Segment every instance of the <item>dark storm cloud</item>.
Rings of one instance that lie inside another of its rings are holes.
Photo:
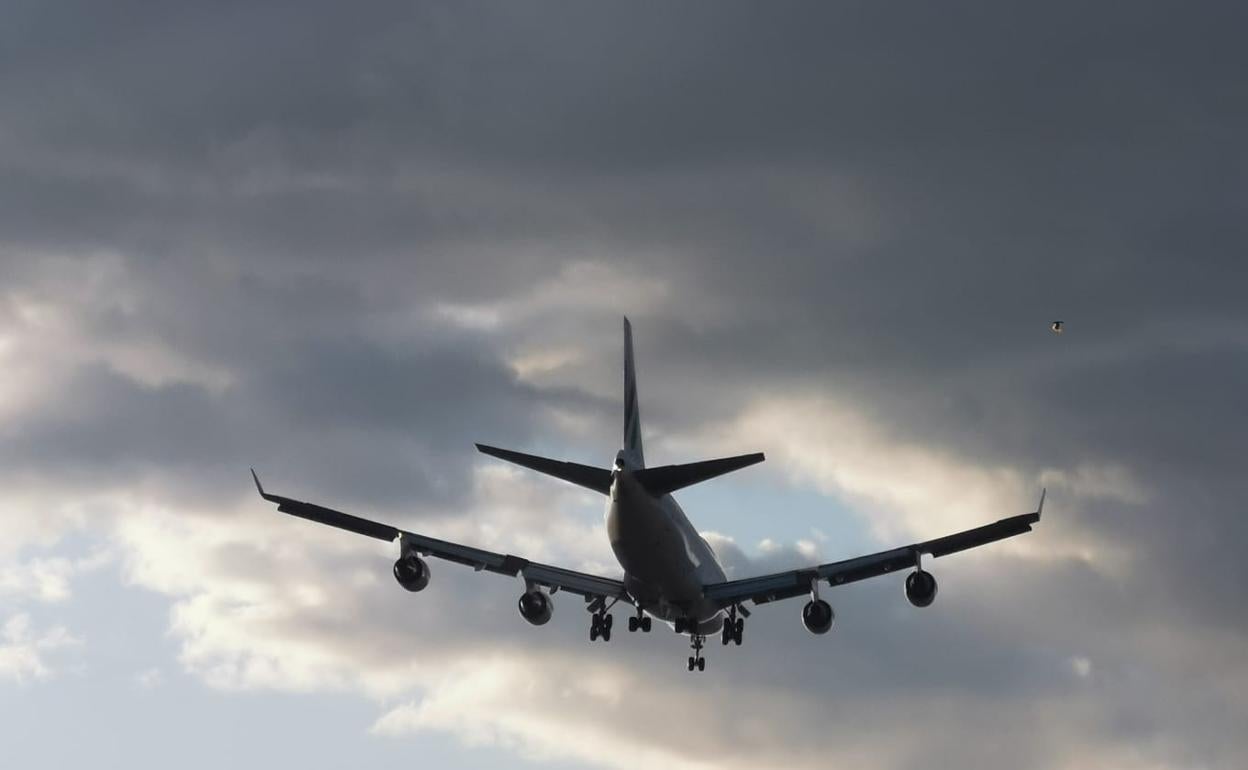
[[[1040,471],[1083,464],[1123,466],[1148,488],[1147,502],[1087,501],[1044,525],[1123,546],[1135,560],[1119,574],[1077,561],[999,578],[1004,586],[978,609],[959,605],[927,626],[924,651],[907,649],[908,622],[868,611],[896,587],[846,589],[844,610],[856,623],[836,667],[794,670],[766,644],[797,642],[796,619],[773,632],[756,623],[751,663],[784,686],[881,692],[910,686],[970,694],[1061,691],[1075,680],[1047,681],[1071,653],[1092,656],[1123,735],[1163,731],[1182,716],[1164,702],[1148,712],[1135,696],[1145,639],[1166,624],[1243,639],[1245,567],[1229,554],[1247,535],[1244,513],[1245,253],[1245,12],[1240,4],[1137,3],[1126,9],[1063,3],[1011,8],[970,4],[763,6],[385,4],[71,5],[12,4],[0,29],[0,234],[7,287],[53,300],[75,282],[72,271],[45,275],[37,257],[120,253],[126,306],[95,300],[76,306],[88,345],[128,340],[163,347],[229,374],[229,385],[144,384],[98,363],[77,368],[49,401],[6,429],[5,468],[95,478],[164,471],[184,486],[227,489],[252,462],[297,479],[306,496],[434,506],[462,501],[475,439],[523,447],[549,428],[542,410],[557,405],[614,428],[615,412],[592,389],[521,384],[502,362],[520,343],[584,333],[585,370],[618,366],[617,322],[591,310],[543,310],[485,335],[455,330],[422,314],[435,301],[491,304],[516,299],[581,259],[668,281],[672,296],[637,321],[644,421],[667,435],[691,432],[785,386],[817,387],[845,399],[897,440],[941,447],[969,462]],[[1205,742],[1215,763],[1237,752],[1226,737]],[[1068,322],[1060,339],[1045,328],[1056,317]]]
[[[1127,345],[1174,324],[1238,324],[1237,256],[1243,247],[1242,106],[1233,96],[1245,66],[1233,33],[1243,11],[1228,4],[1186,14],[1168,3],[1134,6],[1128,18],[1071,4],[1028,11],[949,5],[900,13],[849,4],[791,16],[744,8],[631,10],[382,4],[349,14],[333,4],[291,7],[238,5],[211,14],[197,7],[85,6],[74,11],[32,4],[15,8],[5,43],[6,240],[16,249],[120,248],[152,271],[159,334],[202,355],[235,357],[253,340],[283,336],[245,275],[204,276],[205,259],[290,284],[284,317],[327,333],[372,300],[419,302],[445,289],[469,297],[505,295],[512,286],[553,274],[570,255],[656,250],[639,264],[739,310],[739,319],[695,334],[673,316],[645,343],[649,366],[664,367],[690,350],[722,352],[729,377],[767,370],[836,376],[835,387],[859,397],[882,393],[905,411],[909,429],[993,453],[1009,440],[957,434],[957,425],[1029,424],[1037,412],[1072,430],[1030,433],[1017,457],[1032,464],[1072,443],[1093,457],[1150,451],[1188,472],[1242,448],[1235,431],[1175,434],[1233,408],[1237,349],[1168,358],[1160,351],[1109,363],[1066,364],[1071,348]],[[305,371],[286,404],[328,409]],[[1072,319],[1062,353],[1037,328],[1056,314]],[[1175,371],[1201,384],[1199,397],[1173,398]],[[991,372],[1003,354],[1036,376]],[[869,222],[864,236],[837,209],[845,203]],[[658,418],[700,412],[682,405],[649,407]],[[550,256],[521,256],[518,244],[546,243]],[[292,260],[324,278],[301,277],[277,266]],[[329,381],[360,361],[336,360],[323,374]],[[393,371],[374,380],[384,388],[415,372]],[[263,321],[241,329],[237,313]],[[335,402],[342,416],[363,405]]]

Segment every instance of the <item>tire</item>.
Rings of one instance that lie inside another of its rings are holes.
[[[650,632],[652,628],[652,622],[650,617],[646,616],[641,619],[641,630],[646,633]]]
[[[696,664],[699,671],[705,671],[705,658],[698,658]]]

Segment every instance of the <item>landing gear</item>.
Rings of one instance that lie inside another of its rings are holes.
[[[590,640],[595,641],[600,638],[605,642],[610,640],[612,625],[613,627],[613,616],[602,611],[591,614]]]
[[[742,644],[744,623],[744,618],[737,618],[734,611],[730,611],[729,617],[725,619],[721,633],[721,643],[725,646],[731,643],[735,643],[738,647]]]
[[[687,667],[690,672],[696,670],[701,671],[705,671],[705,659],[701,654],[705,637],[701,635],[693,634],[691,637],[691,644],[694,654],[688,658]]]
[[[636,615],[629,618],[628,623],[628,629],[630,633],[635,632],[639,630],[646,633],[650,632],[652,627],[652,619],[648,616],[644,615],[640,607],[638,607]]]

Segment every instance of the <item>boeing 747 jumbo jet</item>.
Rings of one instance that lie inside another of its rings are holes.
[[[596,576],[428,537],[310,503],[267,493],[252,470],[259,495],[289,514],[386,541],[399,541],[399,556],[392,571],[400,586],[415,593],[427,588],[431,570],[423,558],[434,557],[523,580],[525,588],[517,603],[521,616],[532,625],[544,625],[552,616],[554,594],[560,591],[582,596],[590,616],[590,640],[610,641],[613,625],[612,607],[622,601],[635,611],[628,619],[629,632],[650,632],[653,617],[669,623],[676,633],[690,636],[692,652],[687,665],[689,671],[706,669],[702,649],[708,635],[719,633],[723,645],[742,643],[747,601],[755,605],[800,596],[808,597],[800,618],[810,632],[821,635],[832,629],[834,612],[819,590],[913,567],[904,582],[904,594],[915,607],[928,607],[936,596],[937,582],[922,566],[922,556],[939,557],[1027,532],[1039,521],[1044,501],[1043,491],[1037,510],[958,533],[857,558],[744,579],[728,580],[713,550],[698,533],[672,496],[672,492],[763,461],[762,453],[676,465],[647,467],[644,460],[630,323],[624,319],[624,441],[610,469],[559,461],[478,444],[481,452],[598,492],[607,497],[606,526],[611,545],[624,573],[622,579]]]

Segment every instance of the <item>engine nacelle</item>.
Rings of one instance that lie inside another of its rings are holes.
[[[809,631],[816,634],[825,634],[832,628],[834,620],[834,613],[831,606],[825,601],[821,599],[817,599],[808,602],[804,607],[802,613],[802,622]]]
[[[904,588],[906,597],[913,606],[921,608],[931,605],[937,595],[937,583],[934,577],[930,573],[920,569],[908,575],[905,581]]]
[[[393,574],[400,585],[407,590],[413,592],[418,592],[422,590],[428,585],[430,577],[430,570],[426,562],[415,555],[411,554],[396,561],[393,568]]]
[[[523,618],[533,625],[543,625],[551,619],[553,612],[553,600],[547,593],[536,589],[522,594],[518,601],[518,609]]]

